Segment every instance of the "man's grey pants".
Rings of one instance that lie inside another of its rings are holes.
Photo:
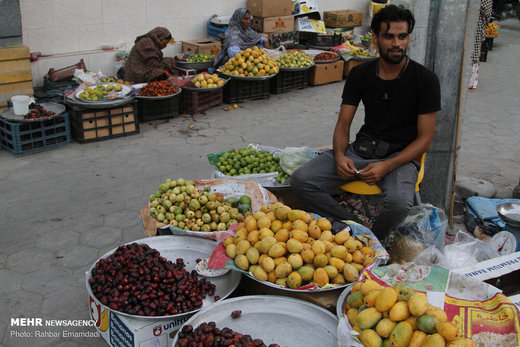
[[[328,192],[350,181],[339,177],[337,173],[332,149],[324,152],[295,171],[291,176],[291,186],[298,198],[313,212],[325,217],[331,217],[335,219],[343,220],[352,218],[347,212]],[[414,200],[415,187],[418,175],[418,166],[416,162],[406,164],[387,174],[378,184],[382,191],[383,199],[383,205],[379,215],[374,222],[372,230],[379,240],[383,241],[391,230],[395,228],[406,216],[413,204]],[[347,149],[345,155],[353,161],[356,168],[360,170],[370,163],[385,160],[383,159],[365,159],[357,155],[350,144]]]

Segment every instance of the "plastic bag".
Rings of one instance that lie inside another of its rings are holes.
[[[263,49],[268,57],[271,57],[272,59],[276,59],[286,54],[286,48],[282,45],[277,48],[273,49],[269,49],[263,48]]]
[[[317,154],[315,150],[309,147],[287,147],[279,154],[280,160],[280,165],[284,171],[290,175],[298,168],[309,161],[314,158]]]
[[[443,250],[444,246],[444,240],[448,222],[446,215],[443,211],[430,204],[422,204],[417,206],[413,206],[408,215],[400,225],[396,229],[392,255],[393,260],[400,263],[412,261],[412,259],[428,247],[432,245],[436,246],[438,250]]]
[[[76,69],[74,73],[74,77],[81,81],[82,83],[87,84],[94,84],[101,83],[103,79],[104,79],[108,76],[104,75],[100,70],[97,74],[91,71],[85,72],[84,71],[80,69]]]
[[[494,258],[499,256],[498,252],[491,247],[486,243],[465,232],[459,230],[456,235],[453,243],[445,246],[442,252],[434,246],[429,247],[413,258],[413,262],[419,265],[437,266],[449,269],[455,269],[464,266],[470,266],[489,259]]]

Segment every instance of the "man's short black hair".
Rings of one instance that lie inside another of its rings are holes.
[[[415,23],[415,19],[412,12],[401,5],[398,6],[394,5],[388,5],[376,13],[373,18],[371,22],[371,29],[374,34],[378,35],[380,31],[382,22],[387,23],[387,31],[390,26],[390,22],[395,22],[404,21],[408,23],[408,33],[411,33],[413,31]]]

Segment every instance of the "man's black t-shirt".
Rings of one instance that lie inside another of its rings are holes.
[[[378,59],[353,67],[348,75],[343,92],[343,104],[358,106],[361,99],[365,108],[365,122],[360,130],[378,139],[391,143],[406,146],[417,138],[417,125],[418,115],[439,111],[441,107],[440,96],[440,86],[437,76],[425,67],[410,59],[408,64],[397,79],[390,80],[383,80],[377,76]]]

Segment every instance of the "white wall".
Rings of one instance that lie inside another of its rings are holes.
[[[43,77],[51,67],[57,69],[77,63],[82,57],[85,61],[87,68],[93,71],[102,71],[108,75],[113,75],[116,69],[115,64],[114,51],[101,51],[103,45],[119,45],[126,43],[131,46],[135,38],[157,26],[167,27],[176,41],[198,39],[207,37],[206,28],[207,22],[212,15],[231,15],[237,7],[246,7],[247,0],[82,0],[20,0],[22,21],[23,43],[33,52],[41,52],[43,56],[36,62],[32,63],[33,85],[38,86],[43,84]],[[318,0],[320,12],[331,10],[346,9],[365,11],[364,21],[368,24],[368,0]],[[172,56],[180,52],[180,44],[169,45],[163,52],[167,56]]]

